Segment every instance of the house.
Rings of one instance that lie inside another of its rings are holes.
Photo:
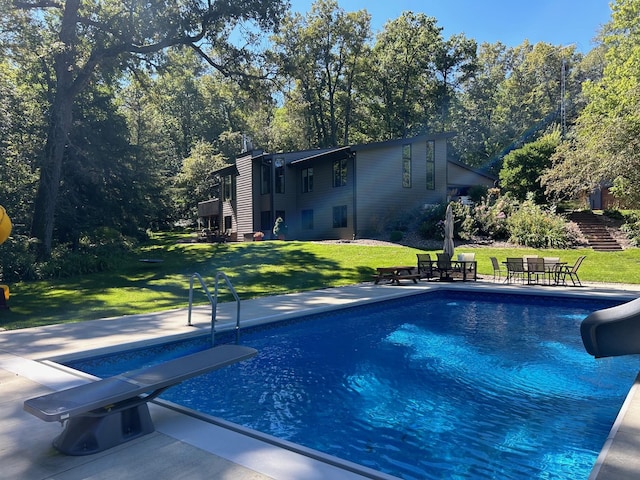
[[[493,186],[496,178],[454,160],[447,160],[447,141],[454,133],[441,133],[374,143],[305,151],[272,154],[259,150],[248,151],[237,157],[235,164],[215,172],[219,194],[218,198],[202,202],[198,206],[199,215],[207,227],[224,230],[234,240],[251,240],[255,231],[263,231],[269,239],[276,218],[282,217],[289,228],[288,237],[302,240],[337,239],[349,239],[379,233],[389,220],[399,213],[430,204],[438,204],[465,194],[468,188],[475,185]]]

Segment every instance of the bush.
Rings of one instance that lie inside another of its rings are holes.
[[[444,239],[444,221],[446,210],[446,204],[438,204],[436,205],[432,205],[424,209],[422,219],[418,231],[421,236],[426,239]]]
[[[403,232],[396,230],[395,230],[391,232],[390,237],[390,241],[395,242],[401,241],[404,235]]]
[[[61,244],[54,247],[48,260],[43,262],[37,262],[37,240],[29,237],[15,235],[9,238],[0,248],[0,279],[6,282],[11,282],[57,278],[64,278],[77,275],[107,271],[119,267],[134,246],[132,241],[113,229],[101,228],[92,234],[81,237],[78,247],[73,250],[69,244]]]
[[[622,226],[621,229],[628,237],[632,245],[636,246],[640,246],[640,212],[634,211],[629,213],[624,216],[625,222]]]
[[[509,241],[517,244],[534,248],[565,248],[572,244],[575,239],[568,228],[564,218],[556,214],[553,208],[546,210],[534,203],[533,196],[529,195],[526,201],[521,204],[520,208],[508,217],[507,224],[510,234]]]

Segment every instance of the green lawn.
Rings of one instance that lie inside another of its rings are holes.
[[[216,271],[222,271],[230,278],[241,299],[352,284],[371,280],[376,267],[397,264],[415,265],[417,249],[399,246],[368,246],[353,244],[272,241],[222,244],[200,244],[178,243],[175,235],[158,236],[153,243],[141,247],[119,271],[54,281],[25,282],[11,285],[10,311],[0,310],[0,327],[9,329],[149,312],[188,306],[189,279],[193,273],[198,272],[212,291]],[[558,256],[571,265],[580,255],[588,255],[579,272],[581,279],[587,281],[622,283],[640,283],[640,249],[630,249],[620,252],[595,252],[589,249],[571,250],[552,250],[457,247],[456,252],[476,252],[479,275],[492,276],[490,256],[495,256],[502,262],[506,257],[533,254],[541,256]],[[208,301],[196,280],[194,303],[203,304]],[[141,263],[142,258],[161,258],[163,263]],[[231,299],[226,288],[221,288],[223,302]]]

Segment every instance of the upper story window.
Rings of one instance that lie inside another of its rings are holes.
[[[223,201],[229,201],[233,200],[234,192],[234,175],[225,175],[222,180],[223,189],[222,193],[222,197]]]
[[[285,193],[285,163],[284,158],[276,158],[274,162],[275,174],[275,193],[281,193],[281,194]]]
[[[411,144],[407,144],[402,146],[402,184],[403,188],[411,188],[412,163],[411,152]]]
[[[313,168],[306,168],[301,171],[302,176],[301,180],[302,188],[302,193],[313,192]]]
[[[271,194],[271,166],[270,162],[263,162],[261,166],[261,187],[260,194]]]
[[[347,159],[341,159],[333,162],[333,187],[339,187],[347,185]]]
[[[426,188],[429,190],[435,190],[435,147],[433,141],[428,141],[426,145]]]

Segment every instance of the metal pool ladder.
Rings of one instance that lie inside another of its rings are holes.
[[[202,277],[199,273],[192,274],[190,278],[189,298],[188,319],[188,326],[192,326],[191,319],[193,291],[194,278],[197,278],[201,286],[208,298],[212,307],[211,314],[211,345],[215,345],[215,326],[217,310],[219,283],[220,278],[222,278],[233,295],[236,302],[236,324],[235,328],[236,334],[236,343],[239,343],[240,319],[240,300],[236,291],[231,282],[224,272],[218,271],[215,276],[214,294],[212,296]]]

